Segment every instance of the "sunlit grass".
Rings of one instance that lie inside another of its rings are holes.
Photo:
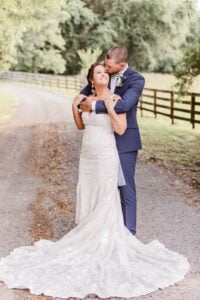
[[[163,162],[163,164],[168,166],[172,170],[177,171],[181,174],[185,175],[190,178],[194,185],[200,185],[200,126],[198,126],[194,129],[191,128],[191,124],[179,121],[177,124],[173,125],[170,124],[170,120],[165,118],[161,116],[156,119],[146,113],[146,117],[139,117],[139,122],[142,135],[143,145],[143,150],[147,155],[148,159],[155,161],[159,161]]]
[[[147,88],[160,89],[164,89],[169,90],[173,89],[174,85],[177,81],[175,77],[174,76],[170,74],[152,73],[143,73],[143,75],[145,78],[145,87]],[[194,81],[190,89],[190,92],[195,92],[199,93],[200,91],[200,76],[198,76]]]

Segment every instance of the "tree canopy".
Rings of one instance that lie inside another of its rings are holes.
[[[93,53],[100,53],[99,59],[103,58],[108,48],[115,46],[125,46],[129,54],[129,64],[141,71],[151,71],[170,72],[175,69],[176,62],[181,56],[181,48],[185,43],[190,30],[187,6],[182,0],[172,1],[174,0],[104,0],[100,1],[94,0],[17,0],[1,0],[0,17],[0,70],[13,69],[34,72],[41,72],[65,74],[78,74],[85,63],[80,54],[87,53],[88,49]]]
[[[57,38],[57,33],[59,36],[59,23],[65,18],[63,9],[66,4],[64,0],[42,0],[44,1],[36,0],[1,0],[0,15],[0,69],[5,70],[15,63],[22,64],[19,68],[23,68],[23,60],[20,53],[18,58],[18,46],[22,48],[27,47],[27,38],[29,43],[28,48],[24,52],[24,56],[30,56],[30,48],[34,48],[35,39],[41,39],[48,44],[49,42],[53,41],[51,53],[55,45],[60,46],[64,43],[61,36]],[[28,69],[33,67],[28,63]],[[41,46],[42,42],[36,42]],[[59,59],[61,58],[55,52]]]
[[[187,42],[184,45],[182,51],[182,55],[178,61],[177,60],[175,71],[174,69],[174,74],[178,80],[176,87],[178,88],[179,94],[180,96],[184,96],[192,84],[195,78],[199,75],[200,75],[200,16],[197,16],[191,24],[191,27],[190,34],[187,38]]]

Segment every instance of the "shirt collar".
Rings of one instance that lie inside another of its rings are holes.
[[[119,75],[123,75],[128,68],[129,67],[127,63],[125,67],[125,68],[116,74]]]

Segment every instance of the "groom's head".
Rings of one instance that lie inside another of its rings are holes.
[[[105,68],[108,73],[112,75],[113,74],[117,73],[125,68],[127,61],[127,52],[125,48],[115,47],[110,49],[109,49],[105,58],[104,65],[105,63]]]

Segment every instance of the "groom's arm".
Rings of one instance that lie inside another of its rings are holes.
[[[86,96],[89,96],[91,93],[91,88],[89,84],[85,86],[80,92],[80,94],[82,94]]]
[[[143,76],[139,74],[138,74],[137,78],[131,78],[129,87],[125,93],[124,94],[121,100],[116,103],[115,110],[118,113],[124,113],[130,110],[133,106],[137,105],[138,102],[143,90],[145,81]],[[95,109],[96,113],[107,113],[107,110],[105,106],[104,101],[98,101],[97,100]]]
[[[75,96],[74,101],[77,100],[75,101],[79,101],[79,104],[82,103],[83,98],[84,98],[90,95],[91,93],[91,88],[89,84],[87,85],[81,90],[79,94]],[[81,105],[79,108],[83,109],[82,108]],[[87,109],[87,111],[90,111],[90,109]]]

